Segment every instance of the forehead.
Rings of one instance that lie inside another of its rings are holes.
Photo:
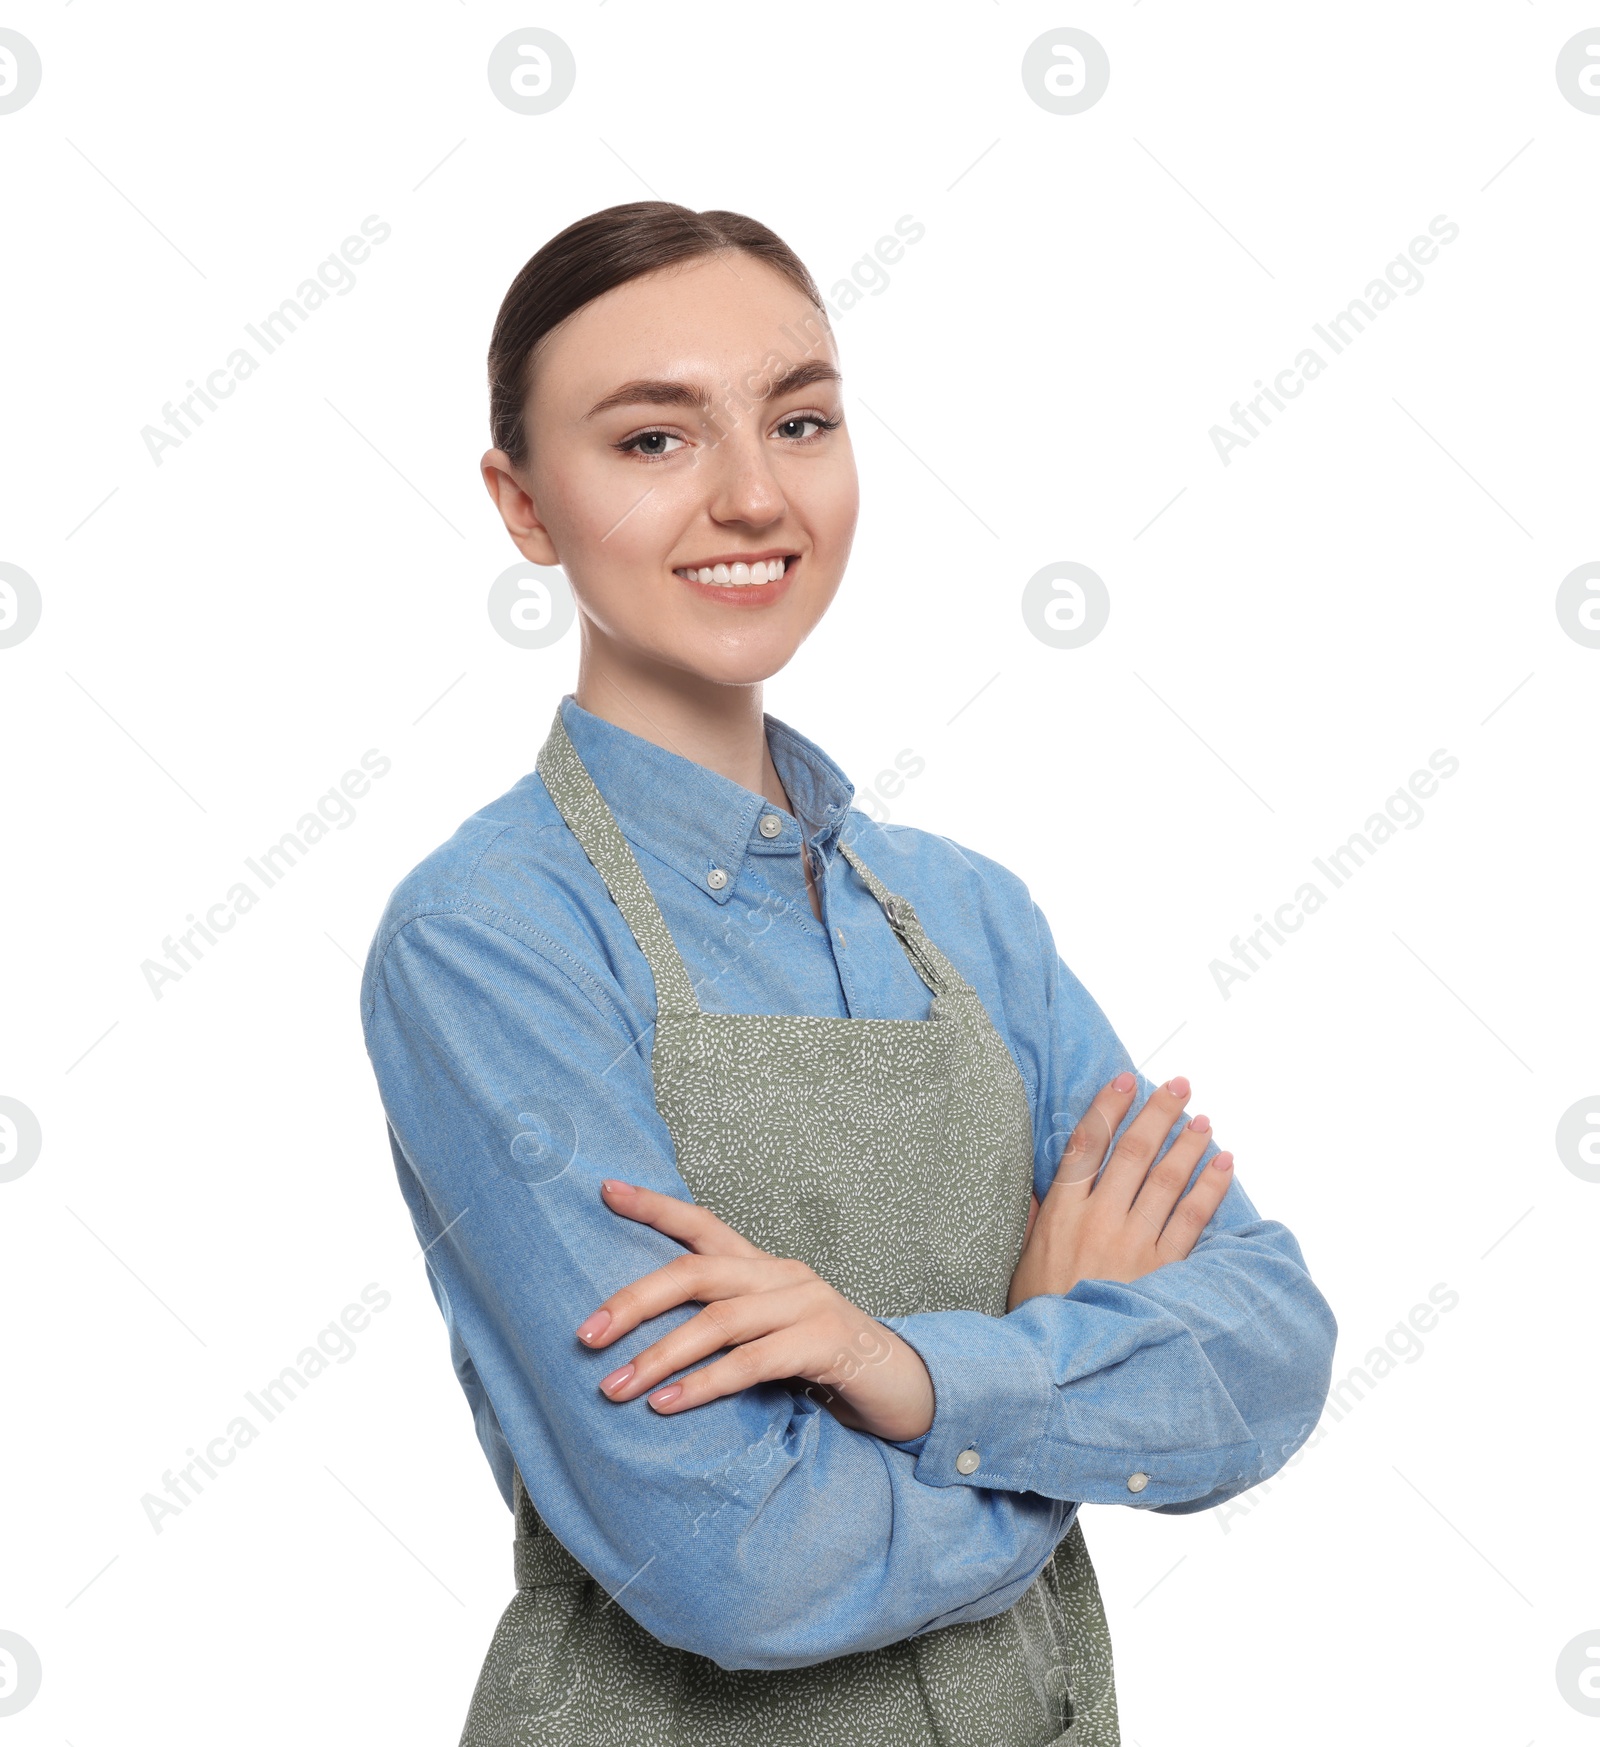
[[[536,354],[533,378],[537,399],[568,414],[581,413],[620,383],[645,379],[670,379],[714,387],[738,381],[778,359],[795,364],[814,357],[836,362],[836,351],[821,316],[800,288],[768,264],[741,252],[729,251],[644,275],[596,298],[551,332]]]

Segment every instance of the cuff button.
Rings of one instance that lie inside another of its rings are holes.
[[[1141,1492],[1147,1487],[1150,1478],[1148,1474],[1143,1472],[1136,1472],[1128,1477],[1126,1484],[1129,1491],[1135,1493]]]
[[[978,1469],[981,1459],[979,1453],[973,1449],[967,1449],[958,1454],[955,1460],[955,1466],[958,1472],[964,1475],[970,1475]]]

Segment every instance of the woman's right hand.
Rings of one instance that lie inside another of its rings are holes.
[[[1073,1132],[1043,1202],[1033,1201],[1023,1251],[1011,1280],[1008,1310],[1037,1295],[1068,1293],[1081,1278],[1132,1281],[1169,1262],[1186,1257],[1223,1198],[1231,1181],[1232,1153],[1218,1152],[1186,1194],[1184,1186],[1211,1137],[1209,1119],[1198,1115],[1178,1135],[1154,1169],[1151,1163],[1189,1097],[1189,1081],[1179,1075],[1154,1091],[1123,1134],[1097,1178],[1109,1141],[1131,1106],[1137,1080],[1124,1072],[1103,1088]]]

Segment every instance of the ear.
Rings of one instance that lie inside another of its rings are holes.
[[[499,511],[513,542],[526,559],[541,566],[553,566],[560,562],[553,539],[540,518],[535,502],[523,481],[524,469],[518,469],[503,450],[491,449],[481,458],[480,469],[486,486]]]

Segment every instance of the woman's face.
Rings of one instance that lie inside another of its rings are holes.
[[[517,546],[532,563],[561,565],[592,631],[618,644],[627,657],[658,661],[718,683],[756,683],[783,668],[828,607],[841,581],[856,525],[859,486],[842,410],[836,348],[813,305],[790,281],[758,259],[734,250],[632,280],[583,307],[548,336],[535,358],[527,416],[529,460],[520,470],[498,449],[483,457],[483,473]]]

